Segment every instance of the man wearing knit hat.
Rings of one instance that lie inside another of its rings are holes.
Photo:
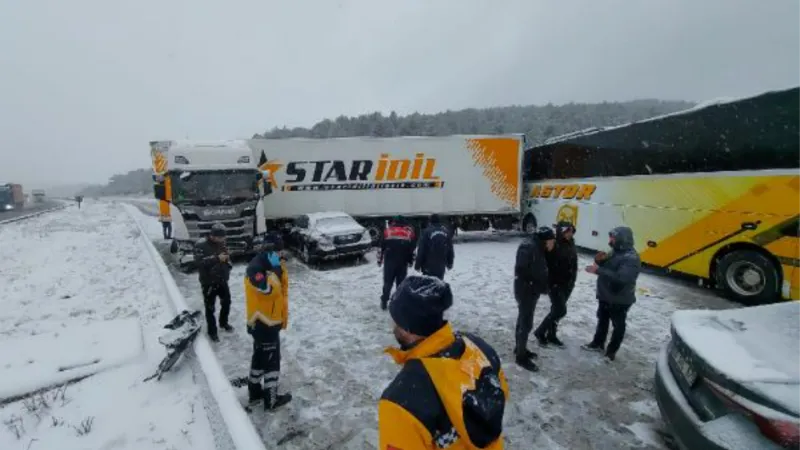
[[[455,332],[444,318],[444,312],[452,305],[453,299],[449,285],[435,276],[413,275],[405,279],[394,294],[389,304],[389,312],[395,323],[394,334],[401,348],[391,348],[386,350],[402,368],[392,383],[386,388],[379,402],[379,449],[434,449],[438,448],[499,450],[503,448],[502,422],[508,395],[508,387],[499,357],[492,347],[480,338],[471,334]]]
[[[527,349],[527,341],[532,330],[535,309],[540,296],[548,292],[548,269],[545,255],[555,247],[555,233],[548,227],[541,227],[534,234],[523,240],[517,251],[515,265],[514,292],[515,298],[518,305],[518,316],[515,331],[515,362],[521,367],[530,371],[538,371],[538,366],[532,361],[539,355]]]
[[[559,322],[567,313],[567,302],[575,285],[578,268],[578,259],[577,250],[573,239],[575,228],[571,222],[561,221],[556,226],[556,241],[554,249],[546,254],[548,269],[549,296],[551,305],[550,312],[544,319],[534,333],[534,335],[538,341],[540,346],[546,346],[550,344],[559,347],[564,347],[563,343],[557,336],[557,327]]]

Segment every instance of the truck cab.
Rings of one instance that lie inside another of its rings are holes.
[[[227,246],[232,256],[252,254],[267,232],[262,199],[272,191],[264,181],[265,177],[252,161],[251,151],[245,141],[218,141],[208,142],[186,141],[152,141],[151,146],[154,174],[154,195],[157,200],[168,205],[168,215],[172,224],[173,242],[171,250],[178,255],[180,265],[185,267],[193,265],[192,252],[196,242],[206,237],[212,226],[218,223],[226,227]]]

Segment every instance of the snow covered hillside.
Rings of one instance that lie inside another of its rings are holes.
[[[172,318],[158,275],[130,218],[121,205],[86,201],[79,211],[76,206],[19,222],[0,226],[0,283],[3,295],[0,299],[0,406],[0,448],[7,449],[212,449],[216,443],[204,407],[201,374],[195,375],[185,360],[160,381],[141,382],[154,371],[166,351],[157,341],[162,326]],[[87,378],[14,401],[7,400],[32,389],[61,384],[71,375],[92,375]]]
[[[581,271],[574,294],[568,304],[569,311],[560,328],[567,349],[538,349],[531,336],[531,348],[540,353],[541,372],[534,374],[518,369],[512,359],[513,333],[517,310],[512,291],[512,269],[518,238],[471,239],[456,245],[455,269],[445,277],[452,284],[456,303],[448,314],[457,329],[477,333],[494,346],[503,358],[510,384],[511,400],[505,414],[505,433],[508,449],[605,449],[664,448],[658,433],[661,423],[651,387],[658,349],[668,339],[670,314],[678,309],[697,308],[721,309],[736,306],[711,292],[686,285],[674,280],[645,274],[640,278],[639,300],[630,311],[627,337],[614,363],[606,364],[599,355],[582,351],[578,346],[591,340],[595,323],[594,276]],[[380,273],[372,254],[365,263],[312,270],[295,260],[290,261],[290,328],[282,334],[283,356],[281,388],[291,390],[295,397],[288,407],[269,415],[259,410],[251,416],[268,445],[280,442],[286,449],[374,449],[377,444],[377,400],[398,369],[382,351],[385,346],[394,345],[389,315],[379,309]],[[253,345],[245,330],[243,286],[244,262],[235,265],[231,280],[233,299],[231,322],[236,329],[233,334],[222,333],[215,350],[230,377],[246,375]],[[199,309],[203,306],[196,273],[186,274],[172,271],[188,302]],[[151,237],[168,257],[156,218],[142,215]],[[537,325],[550,307],[547,297],[541,298],[535,319]],[[590,262],[582,257],[581,268]]]

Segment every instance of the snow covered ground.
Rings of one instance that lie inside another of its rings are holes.
[[[162,326],[172,318],[158,275],[141,242],[142,237],[121,205],[88,200],[80,210],[73,207],[19,222],[0,226],[0,278],[0,389],[0,449],[212,449],[216,442],[206,414],[202,375],[193,371],[188,361],[183,361],[160,381],[141,382],[154,371],[166,351],[157,341]],[[2,401],[25,387],[32,388],[63,382],[63,373],[70,371],[93,375],[80,381],[12,402]],[[26,383],[12,383],[12,377],[24,375]]]
[[[628,334],[615,362],[607,365],[598,354],[583,352],[578,346],[591,340],[595,323],[594,276],[581,271],[560,330],[567,349],[539,349],[541,372],[533,374],[521,370],[512,362],[513,332],[517,309],[512,292],[512,265],[519,238],[499,237],[469,240],[456,245],[456,264],[446,278],[452,285],[456,300],[448,315],[457,329],[478,333],[497,349],[504,361],[512,397],[505,414],[506,449],[664,449],[659,433],[662,425],[651,387],[657,352],[668,338],[670,314],[679,309],[699,308],[722,309],[737,306],[710,292],[672,279],[643,274],[640,279],[639,299],[629,314]],[[389,315],[379,309],[380,273],[372,254],[365,263],[312,270],[295,260],[290,261],[290,325],[282,337],[282,389],[291,390],[295,397],[289,406],[275,413],[253,412],[252,417],[268,445],[280,442],[286,449],[374,449],[377,444],[377,400],[398,369],[382,351],[385,346],[394,344]],[[223,333],[215,351],[230,377],[246,375],[251,353],[251,341],[245,330],[243,286],[244,262],[234,266],[231,282],[233,300],[231,322],[236,329],[232,334]],[[195,275],[172,271],[188,303],[202,309],[201,293]],[[150,236],[167,255],[159,224],[153,217],[143,216]],[[535,319],[537,325],[549,308],[548,298],[541,298]],[[591,261],[582,257],[581,268]]]

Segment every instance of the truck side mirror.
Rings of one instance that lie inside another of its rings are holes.
[[[154,187],[154,197],[159,200],[166,200],[166,190],[164,185],[162,184],[155,184]]]

